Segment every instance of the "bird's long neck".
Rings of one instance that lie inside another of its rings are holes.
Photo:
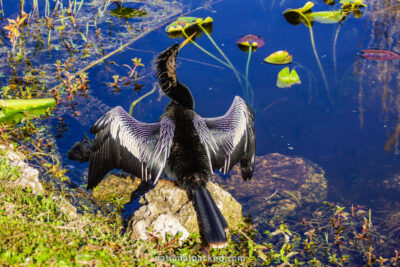
[[[176,74],[176,59],[179,49],[179,44],[174,44],[159,55],[156,62],[157,74],[161,88],[165,94],[175,102],[184,106],[189,109],[194,109],[194,100],[190,91],[188,87],[183,84],[179,83]]]

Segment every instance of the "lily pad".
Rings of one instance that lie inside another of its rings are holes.
[[[355,18],[360,18],[362,15],[362,11],[360,9],[356,8],[355,8],[351,11],[353,11],[353,14]]]
[[[340,4],[345,5],[347,4],[352,5],[356,7],[367,7],[367,5],[363,3],[365,2],[362,0],[341,0],[340,3]]]
[[[183,32],[184,32],[188,35],[190,35],[196,32],[198,33],[194,36],[197,37],[201,36],[202,32],[201,28],[198,26],[200,25],[210,33],[212,32],[212,25],[213,19],[210,17],[206,17],[205,19],[194,17],[181,17],[177,19],[177,20],[166,26],[165,30],[171,38],[179,38],[184,36]]]
[[[368,5],[364,4],[363,0],[341,0],[340,3],[342,4],[341,8],[342,12],[346,15],[353,13],[353,14],[355,18],[359,18],[362,16],[362,12],[360,9],[367,6]]]
[[[21,100],[17,99],[7,100],[0,100],[0,122],[17,123],[23,118],[25,117],[25,112],[29,113],[27,114],[38,116],[46,114],[51,108],[55,106],[56,102],[54,98],[48,98],[46,99],[37,99]]]
[[[311,9],[314,5],[314,3],[310,1],[308,1],[303,7],[296,9],[286,9],[283,13],[283,14],[288,22],[293,25],[297,25],[301,23],[303,23],[307,26],[311,27],[312,25],[312,21],[306,21],[310,19],[305,19],[305,15],[312,12]]]
[[[301,81],[298,74],[297,73],[294,68],[290,73],[289,68],[290,67],[285,67],[285,68],[281,70],[278,74],[277,84],[276,85],[281,88],[286,88],[290,87],[295,84],[301,84]]]
[[[286,51],[283,50],[272,53],[263,60],[267,63],[274,64],[288,64],[292,62],[292,55],[291,55]]]
[[[323,0],[324,3],[332,6],[335,4],[335,0]]]
[[[248,51],[251,46],[252,50],[252,51],[256,51],[257,48],[263,47],[265,43],[263,39],[260,36],[252,34],[249,34],[241,37],[237,40],[237,44],[240,49],[245,52],[249,52]]]
[[[327,11],[313,12],[305,15],[311,21],[313,20],[318,22],[321,23],[328,24],[337,23],[341,21],[345,18],[345,16],[341,10],[337,10],[339,11]]]
[[[143,10],[138,8],[135,8],[125,7],[120,6],[110,11],[110,14],[113,16],[120,18],[128,18],[143,17],[147,16],[147,12]]]

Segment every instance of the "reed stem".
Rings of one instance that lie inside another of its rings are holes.
[[[193,43],[195,46],[208,55],[219,62],[225,66],[229,68],[231,68],[231,66],[225,62],[215,56],[209,52],[197,43],[196,42],[192,40],[191,43]],[[182,32],[184,34],[185,38],[189,38],[189,37],[183,29]]]
[[[230,66],[231,69],[233,70],[236,77],[237,78],[240,85],[243,90],[243,85],[237,70],[236,69],[229,59],[223,52],[216,43],[206,29],[201,25],[198,26],[203,30],[203,31],[209,39],[211,42],[216,48]],[[247,84],[246,86],[246,91],[247,89]]]
[[[1,15],[4,19],[5,17],[4,11],[3,4],[2,0],[0,0],[1,10]]]
[[[334,39],[333,48],[333,56],[334,70],[335,80],[335,84],[337,81],[337,63],[336,52],[336,48],[338,37],[341,27],[340,23],[336,31]]]
[[[155,92],[157,86],[155,85],[157,84],[155,84],[152,89],[152,90],[148,92],[142,96],[137,99],[138,100],[133,101],[130,107],[129,113],[131,117],[133,113],[133,110],[136,104],[143,99],[151,94]]]
[[[249,49],[247,61],[246,66],[246,75],[245,73],[246,81],[246,97],[248,97],[248,87],[249,83],[248,79],[249,67],[250,60],[252,52],[252,48],[250,45]]]
[[[314,54],[319,68],[324,82],[325,88],[327,92],[328,97],[331,103],[332,104],[333,104],[333,100],[330,91],[329,86],[327,81],[326,76],[321,63],[319,59],[319,56],[316,49],[313,32],[312,28],[312,24],[310,22],[307,17],[300,13],[301,16],[305,19],[306,23],[306,27],[308,27],[310,35],[311,42]]]

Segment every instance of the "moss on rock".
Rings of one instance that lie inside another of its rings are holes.
[[[129,176],[125,178],[113,174],[109,174],[103,179],[101,183],[94,188],[92,194],[94,198],[98,201],[100,205],[105,205],[110,203],[114,203],[116,200],[123,205],[130,202],[132,192],[136,190],[140,186],[141,180],[137,178],[132,180]]]

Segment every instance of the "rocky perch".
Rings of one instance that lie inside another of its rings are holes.
[[[152,228],[152,233],[160,238],[164,239],[166,232],[174,235],[182,231],[182,239],[186,239],[190,233],[199,232],[197,216],[192,201],[190,201],[185,191],[179,188],[172,182],[161,180],[154,189],[145,194],[139,201],[141,207],[134,214],[128,225],[128,229],[132,230],[132,238],[147,239],[146,230],[147,227]],[[242,207],[231,195],[216,184],[208,182],[207,187],[221,212],[227,221],[230,229],[236,229],[238,224],[242,222]]]
[[[207,187],[228,223],[230,229],[235,229],[242,221],[242,204],[246,213],[252,214],[254,222],[264,222],[272,218],[281,219],[286,216],[294,214],[297,208],[309,203],[319,203],[326,199],[327,189],[327,184],[324,171],[316,165],[299,157],[290,157],[274,153],[256,158],[256,164],[253,178],[249,181],[243,181],[240,172],[239,166],[235,166],[230,173],[230,178],[224,179],[217,175],[212,176],[213,182],[208,183]],[[114,175],[109,175],[93,190],[93,196],[102,203],[114,203],[126,204],[130,202],[127,207],[134,206],[134,212],[128,223],[128,228],[132,233],[132,238],[146,240],[150,234],[164,240],[167,233],[174,235],[181,231],[183,240],[191,233],[199,231],[197,217],[195,210],[185,191],[180,189],[172,182],[165,180],[160,180],[154,188],[138,197],[139,193],[131,193],[139,188],[140,179],[124,179]]]
[[[151,236],[155,236],[161,240],[165,240],[166,234],[176,235],[178,232],[182,232],[181,240],[185,240],[191,233],[199,232],[197,217],[193,204],[189,199],[186,192],[178,187],[173,182],[166,180],[160,180],[155,187],[140,197],[137,202],[141,206],[134,213],[128,223],[128,231],[132,232],[131,237],[135,239],[147,240]],[[119,201],[124,204],[135,198],[135,193],[130,198],[130,193],[138,188],[140,183],[140,179],[124,179],[114,175],[110,175],[94,189],[93,196],[98,200],[103,203]],[[242,222],[242,207],[231,195],[216,184],[209,182],[207,187],[215,201],[228,223],[230,229],[236,229],[238,225]]]

